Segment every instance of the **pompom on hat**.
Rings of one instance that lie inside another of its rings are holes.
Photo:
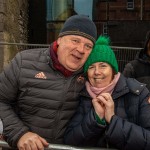
[[[92,63],[101,62],[105,62],[112,66],[112,67],[117,74],[118,72],[118,64],[114,53],[110,46],[110,38],[105,36],[100,36],[96,42],[94,47],[86,62],[84,66],[84,72],[86,73],[90,65],[94,64]]]
[[[70,17],[69,17],[64,24],[64,25],[59,34],[58,37],[61,37],[67,35],[77,35],[82,36],[89,39],[90,40],[91,40],[94,44],[97,38],[97,30],[96,26],[92,20],[88,17],[84,15],[74,15]]]

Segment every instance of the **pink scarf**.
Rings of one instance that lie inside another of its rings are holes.
[[[113,91],[115,86],[117,83],[120,77],[120,73],[118,72],[114,77],[114,78],[110,84],[105,87],[101,88],[97,88],[92,86],[87,80],[85,84],[86,86],[86,88],[89,94],[92,98],[95,98],[102,93],[106,92],[112,94]]]

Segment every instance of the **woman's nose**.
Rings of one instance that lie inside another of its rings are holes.
[[[95,69],[95,74],[97,74],[95,75],[100,74],[100,70],[97,66]]]

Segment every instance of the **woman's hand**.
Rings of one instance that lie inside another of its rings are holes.
[[[106,121],[106,122],[110,123],[112,117],[115,113],[114,112],[114,102],[110,94],[108,93],[103,93],[97,97],[98,101],[102,103],[103,104],[104,112],[104,117]]]
[[[104,117],[104,112],[105,114],[104,110],[105,112],[104,107],[103,103],[101,103],[101,100],[100,102],[98,98],[93,98],[95,99],[92,99],[93,106],[96,113],[99,117],[99,118],[103,119]]]

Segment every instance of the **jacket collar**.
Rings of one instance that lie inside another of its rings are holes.
[[[137,95],[141,95],[140,94],[144,88],[145,88],[146,84],[138,82],[136,79],[132,78],[127,78],[123,76],[125,75],[121,75],[119,80],[116,86],[113,94],[112,94],[114,99],[121,96],[122,95],[127,94],[129,92],[133,93]]]
[[[137,81],[137,80],[132,78],[128,78],[124,77],[125,76],[121,74],[119,79],[116,85],[113,94],[112,92],[112,96],[114,100],[130,92],[135,94],[138,95],[142,92],[143,88],[145,88],[146,85]],[[87,91],[85,87],[82,92],[81,91],[80,95],[88,97],[90,97],[90,96]]]

